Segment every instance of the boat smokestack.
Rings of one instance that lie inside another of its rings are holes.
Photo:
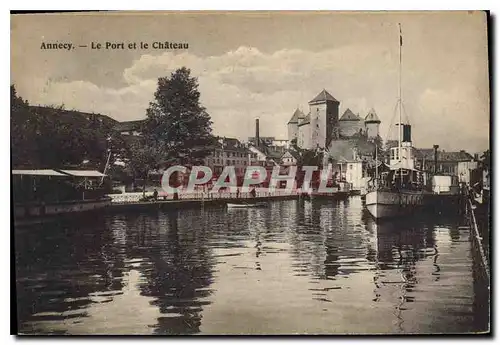
[[[437,167],[438,155],[438,151],[439,145],[433,145],[434,151],[434,174],[438,173],[437,172]]]
[[[411,142],[411,125],[407,124],[403,124],[403,134],[402,132],[403,140],[401,141],[406,142]]]
[[[256,147],[258,147],[260,146],[260,142],[259,127],[259,119],[256,119],[255,122],[255,143]]]

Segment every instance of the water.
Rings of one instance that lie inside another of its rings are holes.
[[[182,334],[407,333],[461,333],[481,330],[485,310],[478,301],[481,294],[475,279],[469,234],[455,219],[396,222],[375,224],[364,211],[359,198],[354,197],[346,201],[292,201],[272,202],[267,209],[214,209],[87,216],[76,220],[16,229],[16,252],[18,323],[19,331],[28,334]]]

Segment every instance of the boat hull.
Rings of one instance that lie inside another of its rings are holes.
[[[365,201],[365,205],[370,214],[377,219],[388,218],[392,218],[406,216],[413,214],[424,206],[424,198],[422,192],[410,191],[397,191],[393,192],[389,191],[373,191],[366,194]]]

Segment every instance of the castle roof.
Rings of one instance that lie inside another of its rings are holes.
[[[329,94],[324,88],[316,97],[309,102],[309,104],[316,103],[321,103],[329,101],[332,101],[338,103],[340,102],[337,100],[330,94]]]
[[[308,113],[302,120],[298,125],[301,126],[303,125],[310,124],[310,113]]]
[[[376,113],[374,109],[372,108],[368,113],[366,117],[365,118],[365,122],[376,122],[380,123],[381,122]]]
[[[356,115],[348,108],[344,113],[339,120],[340,121],[360,121],[361,119],[360,117]]]
[[[299,123],[299,119],[301,119],[305,116],[302,111],[301,111],[297,108],[293,115],[292,116],[288,123],[289,124]]]

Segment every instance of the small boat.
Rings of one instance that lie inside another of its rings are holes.
[[[230,208],[263,208],[267,207],[267,203],[263,202],[259,202],[255,203],[227,203],[227,207]]]

